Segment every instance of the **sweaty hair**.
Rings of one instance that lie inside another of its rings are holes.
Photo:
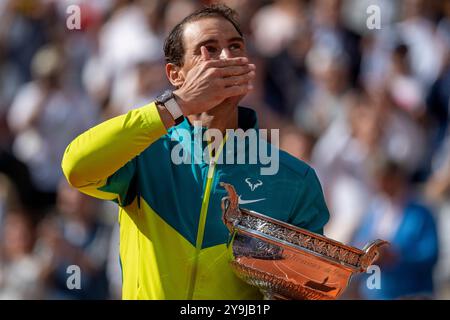
[[[204,18],[213,17],[217,17],[225,19],[230,22],[241,36],[243,36],[240,26],[237,20],[237,13],[232,9],[224,5],[211,5],[198,10],[186,17],[172,29],[165,41],[164,46],[164,51],[166,63],[172,63],[178,66],[182,66],[184,62],[183,60],[185,52],[183,44],[183,33],[185,25],[191,22],[197,21]]]

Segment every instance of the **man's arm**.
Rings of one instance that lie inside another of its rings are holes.
[[[62,160],[62,168],[65,176],[71,185],[90,195],[104,199],[112,200],[126,188],[128,180],[133,176],[134,165],[130,161],[167,132],[166,127],[172,126],[170,117],[163,108],[159,109],[154,102],[150,104],[104,122],[94,127],[80,135],[67,147]],[[100,191],[99,188],[105,186],[108,178],[122,168],[121,179],[111,179],[111,183],[116,183],[119,188],[113,193]]]
[[[167,109],[152,103],[146,106],[131,111],[124,115],[112,119],[102,123],[80,135],[68,146],[63,156],[62,165],[63,171],[70,185],[87,194],[103,199],[114,200],[125,196],[130,182],[134,175],[135,167],[134,159],[152,143],[166,133],[168,128],[174,125],[174,121]],[[182,85],[175,92],[176,100],[185,116],[196,114],[209,110],[224,100],[230,97],[243,95],[249,92],[252,88],[248,83],[254,76],[254,65],[248,64],[248,59],[243,57],[215,60],[210,60],[205,52],[206,48],[202,47],[203,60],[189,71]]]

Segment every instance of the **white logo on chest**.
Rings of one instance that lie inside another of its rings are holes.
[[[250,178],[246,178],[245,181],[249,186],[251,190],[252,191],[253,191],[260,186],[264,184],[263,183],[261,180],[257,180],[257,182],[253,184],[252,183]]]

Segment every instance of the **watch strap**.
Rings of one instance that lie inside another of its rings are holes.
[[[183,120],[183,114],[180,107],[179,106],[174,97],[172,97],[172,98],[165,102],[164,105],[168,111],[171,115],[174,120],[176,121],[179,119]]]

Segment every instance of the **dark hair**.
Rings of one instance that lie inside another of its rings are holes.
[[[237,13],[232,9],[227,6],[219,4],[221,5],[215,5],[207,6],[194,12],[186,17],[172,29],[165,41],[164,46],[164,51],[166,63],[172,63],[178,66],[182,66],[184,62],[183,60],[184,56],[183,36],[184,26],[191,22],[197,21],[203,18],[212,17],[216,17],[223,18],[230,22],[236,29],[240,36],[243,36],[240,26],[237,20]]]

